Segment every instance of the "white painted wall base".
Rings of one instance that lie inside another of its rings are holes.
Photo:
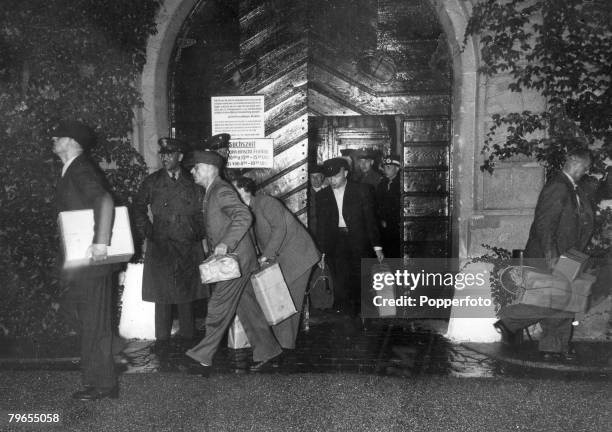
[[[445,336],[450,339],[457,342],[496,342],[500,340],[500,336],[492,325],[497,320],[493,303],[488,312],[489,316],[484,318],[461,318],[454,316],[454,310],[451,311],[451,316],[447,332]],[[471,263],[465,267],[464,272],[469,272],[473,274],[480,273],[484,273],[488,275],[492,269],[492,265],[483,263]],[[490,286],[487,279],[487,283],[482,289],[482,298],[490,298]]]
[[[122,309],[119,327],[119,335],[127,339],[138,339],[155,340],[155,303],[142,301],[142,296],[143,264],[129,264],[125,274],[125,278],[123,283],[124,289],[122,297]]]

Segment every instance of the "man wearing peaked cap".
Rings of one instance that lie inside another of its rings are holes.
[[[179,321],[179,337],[190,340],[194,335],[193,301],[208,296],[208,290],[200,282],[198,266],[204,257],[201,240],[204,234],[201,207],[203,192],[193,181],[190,174],[179,165],[188,146],[183,141],[172,138],[161,138],[158,142],[162,168],[146,177],[142,184],[134,202],[134,217],[136,229],[142,241],[146,240],[142,293],[143,301],[155,302],[155,330],[157,345],[161,353],[165,352],[171,335],[173,305],[176,305]],[[149,207],[153,218],[149,219]]]
[[[400,197],[401,193],[399,172],[401,168],[401,164],[399,156],[391,155],[383,158],[382,163],[383,172],[385,176],[376,189],[376,198],[378,215],[381,226],[381,234],[383,246],[387,256],[398,258],[400,257],[401,241],[400,235],[401,231],[400,227],[401,221],[401,208]]]
[[[356,317],[360,309],[361,297],[361,259],[377,256],[380,261],[384,258],[375,214],[373,193],[370,186],[347,181],[349,166],[345,158],[334,158],[324,162],[323,171],[331,186],[316,193],[317,207],[317,240],[326,260],[329,264],[334,282],[335,309],[341,309]]]
[[[250,279],[250,274],[258,268],[257,256],[252,238],[248,233],[253,221],[250,210],[241,200],[236,190],[219,176],[224,161],[218,153],[208,150],[195,150],[187,160],[196,183],[206,189],[202,208],[208,249],[214,255],[236,254],[242,276],[215,284],[209,301],[205,337],[195,346],[185,353],[202,367],[192,370],[207,376],[214,355],[234,318],[236,313],[248,334],[249,341],[253,347],[254,370],[259,370],[282,351],[271,330],[256,299]]]
[[[183,141],[175,138],[163,137],[158,140],[159,149],[158,154],[169,154],[176,153],[185,154],[189,150],[189,146]]]
[[[370,185],[375,189],[382,179],[382,175],[373,168],[375,160],[377,159],[377,155],[375,151],[371,149],[363,149],[356,152],[356,154],[358,169],[356,173],[356,181]]]
[[[224,133],[214,135],[205,141],[209,149],[215,151],[226,150],[229,148],[230,134]],[[221,154],[227,159],[227,154],[225,155]]]
[[[88,248],[92,261],[97,261],[99,265],[91,265],[62,271],[61,278],[66,291],[61,307],[66,310],[66,316],[77,320],[81,335],[81,358],[83,390],[75,392],[71,397],[81,400],[96,400],[108,397],[118,398],[118,386],[113,359],[113,334],[111,322],[111,297],[113,284],[112,275],[115,269],[112,264],[103,264],[107,257],[107,248],[110,243],[114,210],[114,203],[109,186],[101,170],[87,158],[83,151],[92,147],[94,140],[93,131],[81,122],[73,121],[63,121],[52,131],[53,151],[63,162],[61,177],[58,182],[55,201],[59,212],[76,210],[93,209],[94,219],[94,230],[92,243]]]

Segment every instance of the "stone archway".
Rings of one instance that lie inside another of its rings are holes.
[[[169,130],[168,101],[168,92],[167,88],[169,63],[177,37],[184,22],[199,0],[164,0],[156,18],[157,28],[157,33],[149,38],[147,43],[146,54],[147,61],[143,69],[140,85],[143,103],[142,108],[137,108],[133,135],[135,144],[151,170],[160,166],[157,156],[157,139],[167,135]]]
[[[453,59],[452,120],[453,179],[454,185],[462,185],[454,190],[454,203],[453,256],[467,258],[469,237],[469,221],[474,209],[476,143],[482,134],[482,128],[479,120],[482,116],[482,104],[478,80],[476,47],[473,40],[469,39],[466,47],[462,49],[464,32],[469,16],[470,3],[459,0],[429,0],[444,30]],[[150,38],[147,44],[147,59],[141,79],[143,107],[136,110],[134,130],[134,142],[151,169],[157,168],[159,163],[156,154],[158,138],[167,134],[169,129],[167,73],[176,38],[184,21],[199,0],[166,0],[160,10],[156,19],[158,32]]]

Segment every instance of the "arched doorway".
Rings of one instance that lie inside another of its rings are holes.
[[[314,2],[293,2],[257,1],[240,3],[238,8],[239,36],[238,57],[225,64],[224,82],[228,83],[237,76],[232,90],[240,94],[266,94],[266,135],[275,138],[275,169],[261,171],[256,175],[267,191],[283,198],[292,209],[302,216],[306,205],[306,190],[309,116],[400,115],[415,122],[408,129],[416,132],[435,128],[437,114],[445,117],[441,127],[446,133],[449,161],[448,184],[461,184],[461,188],[448,191],[453,256],[465,256],[468,242],[468,221],[473,209],[474,175],[474,143],[481,132],[477,127],[478,105],[476,62],[472,43],[463,51],[459,49],[468,15],[464,2],[453,0],[390,1],[386,2],[354,1],[335,2],[321,0]],[[159,34],[149,43],[149,59],[143,75],[143,97],[145,105],[136,131],[147,160],[155,163],[153,156],[147,156],[157,137],[170,132],[169,86],[160,76],[167,71],[180,27],[190,13],[198,10],[194,0],[171,0],[166,3]],[[438,48],[448,51],[449,76],[441,104],[433,103],[426,107],[415,102],[410,91],[393,91],[394,84],[385,80],[395,66],[395,75],[410,80],[409,74],[396,69],[412,63],[410,55],[392,65],[380,52],[399,51],[398,44],[384,44],[396,39],[406,41],[424,34],[411,29],[411,22],[437,29],[437,37],[424,37],[433,48],[426,57],[427,65]],[[361,91],[364,81],[374,86],[390,85],[391,90],[369,92]],[[340,91],[328,91],[338,76],[350,85],[335,87]],[[335,60],[339,68],[331,73],[327,60]],[[326,29],[333,33],[338,44],[331,44]],[[331,55],[317,55],[331,46]],[[191,39],[185,34],[180,36],[182,44]],[[403,101],[398,105],[388,104],[394,98]],[[342,56],[352,59],[340,62]],[[364,75],[365,79],[358,79],[356,74]]]

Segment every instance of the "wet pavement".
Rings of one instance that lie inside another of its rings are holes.
[[[436,375],[460,377],[537,377],[557,379],[608,379],[612,377],[611,343],[574,342],[580,361],[574,364],[544,363],[538,358],[535,342],[524,343],[518,350],[509,350],[497,343],[478,344],[474,343],[460,344],[454,343],[443,337],[446,325],[444,321],[373,320],[364,323],[340,314],[318,311],[311,315],[308,331],[300,331],[296,350],[286,350],[278,367],[268,369],[266,373],[294,374],[307,372],[341,374],[372,374],[405,377],[424,375]],[[198,341],[173,339],[170,343],[164,344],[140,340],[128,341],[122,355],[116,359],[125,373],[186,373],[194,364],[184,353]],[[73,337],[61,341],[5,345],[0,351],[0,370],[75,370],[79,368],[77,339]],[[215,356],[212,374],[246,374],[251,361],[251,349],[229,349],[225,340]]]

